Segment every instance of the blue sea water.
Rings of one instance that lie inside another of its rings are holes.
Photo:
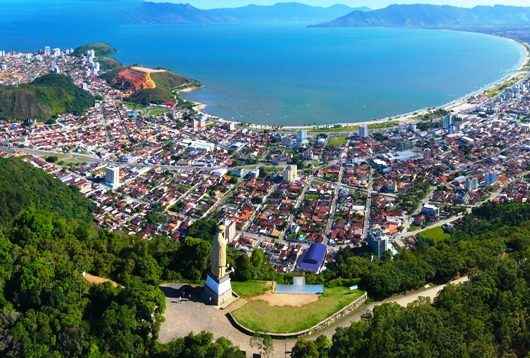
[[[73,47],[86,42],[107,41],[117,48],[119,59],[125,63],[167,67],[178,73],[201,81],[203,88],[186,96],[190,99],[208,104],[207,111],[225,118],[254,123],[293,125],[363,121],[412,111],[426,107],[441,105],[496,81],[516,69],[523,59],[524,49],[513,41],[481,34],[449,31],[375,28],[309,28],[301,26],[229,26],[129,25],[118,23],[106,16],[93,13],[78,19],[74,10],[66,17],[64,8],[45,14],[14,0],[14,6],[0,8],[0,49],[32,50],[48,45],[55,47]]]

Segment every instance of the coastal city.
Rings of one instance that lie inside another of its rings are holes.
[[[420,231],[436,227],[451,231],[454,223],[485,201],[526,203],[530,194],[530,81],[526,76],[493,94],[484,92],[467,98],[450,109],[434,109],[412,115],[405,121],[389,121],[350,125],[321,126],[300,128],[263,127],[226,121],[174,100],[160,105],[139,106],[128,102],[130,90],[115,88],[100,76],[102,69],[93,50],[79,56],[73,56],[73,50],[46,48],[36,53],[0,52],[0,85],[18,85],[30,82],[47,73],[67,74],[77,86],[95,95],[96,104],[81,115],[63,114],[45,121],[0,122],[0,156],[18,156],[74,187],[94,203],[94,218],[101,227],[137,235],[147,241],[162,235],[181,240],[193,224],[203,219],[224,223],[229,245],[244,251],[262,248],[278,272],[295,271],[303,252],[311,245],[323,245],[330,260],[338,249],[345,247],[367,248],[377,257],[397,252],[401,247],[414,247],[414,238]]]

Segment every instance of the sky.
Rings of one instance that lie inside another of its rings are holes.
[[[522,6],[530,6],[530,0],[393,0],[307,0],[154,0],[158,2],[165,2],[188,3],[200,8],[233,7],[247,5],[250,3],[254,4],[265,5],[273,4],[279,2],[296,1],[319,6],[327,6],[340,3],[352,6],[367,6],[373,8],[380,8],[395,3],[406,3],[445,4],[464,7],[471,7],[477,5],[494,5],[496,4]]]

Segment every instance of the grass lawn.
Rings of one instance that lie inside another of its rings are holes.
[[[248,281],[244,282],[231,282],[233,291],[234,291],[240,296],[244,298],[248,298],[260,295],[265,293],[272,288],[272,283],[268,281]]]
[[[337,133],[350,132],[354,132],[358,130],[359,126],[357,125],[352,125],[350,126],[341,126],[323,127],[319,127],[311,128],[310,127],[309,132],[314,133],[326,133],[333,132]]]
[[[339,136],[335,137],[331,137],[329,140],[328,145],[331,147],[340,147],[346,144],[347,142],[347,138],[344,136]]]
[[[426,230],[420,233],[421,236],[431,239],[435,241],[439,241],[448,239],[451,236],[446,233],[445,233],[441,227],[438,227],[427,230]]]
[[[237,321],[246,327],[255,331],[275,333],[292,333],[307,329],[317,324],[349,304],[364,293],[358,290],[352,291],[345,287],[335,287],[333,288],[328,288],[318,301],[300,307],[282,306],[272,306],[261,300],[256,300],[250,301],[242,307],[234,312],[233,314]]]
[[[384,129],[392,127],[399,125],[399,121],[393,121],[389,120],[387,121],[383,121],[369,124],[368,127],[370,129]]]

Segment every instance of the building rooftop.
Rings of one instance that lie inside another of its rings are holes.
[[[303,271],[315,273],[319,273],[323,266],[326,258],[327,252],[327,246],[323,244],[319,243],[314,243],[303,253],[298,262],[297,267],[300,271]]]

